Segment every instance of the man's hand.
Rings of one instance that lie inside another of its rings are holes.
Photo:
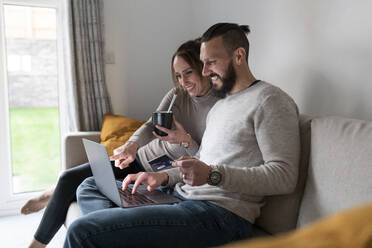
[[[179,171],[184,182],[192,186],[199,186],[207,183],[209,175],[211,170],[210,166],[195,158],[191,157],[182,157],[179,159],[174,161],[172,165],[172,166],[177,167],[178,167]]]
[[[153,190],[161,185],[163,185],[168,182],[168,174],[164,172],[140,172],[136,174],[128,174],[126,178],[123,180],[122,185],[122,189],[123,191],[127,189],[128,185],[134,181],[134,185],[132,189],[132,194],[135,194],[137,187],[141,184],[145,184],[147,185],[147,189],[148,191],[152,191]]]
[[[157,135],[153,130],[153,135],[159,139],[165,141],[166,141],[172,144],[179,144],[186,141],[190,143],[191,146],[192,139],[187,133],[181,124],[175,118],[173,114],[173,121],[175,125],[175,129],[173,130],[168,129],[157,125],[156,126],[159,130],[164,132],[168,134],[167,136],[161,136]]]
[[[139,147],[138,143],[132,142],[126,142],[125,144],[117,148],[113,151],[115,153],[110,158],[111,161],[115,160],[115,166],[121,168],[119,169],[123,169],[127,167],[130,163],[134,161],[136,157],[136,153]]]

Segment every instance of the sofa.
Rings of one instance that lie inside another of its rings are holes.
[[[286,195],[265,196],[265,204],[262,209],[261,216],[256,220],[253,230],[253,236],[258,237],[274,235],[303,227],[315,221],[345,209],[372,201],[372,122],[334,116],[316,117],[301,115],[300,120],[301,148],[301,157],[299,165],[299,176],[297,185],[293,193]],[[64,141],[66,154],[65,163],[67,169],[87,161],[81,138],[85,138],[99,142],[100,138],[99,132],[81,132],[72,134],[66,136]],[[65,223],[66,227],[82,214],[76,203],[72,203],[69,209]]]

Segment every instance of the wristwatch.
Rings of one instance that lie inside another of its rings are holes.
[[[181,145],[185,148],[189,148],[191,144],[191,142],[183,141],[182,140]],[[188,132],[186,135],[191,139],[189,140],[192,140],[191,136]]]
[[[208,177],[207,183],[210,185],[214,186],[218,186],[221,183],[222,179],[222,174],[215,165],[210,165],[211,168],[210,173]]]

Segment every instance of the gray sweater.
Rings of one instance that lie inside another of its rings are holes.
[[[268,83],[261,81],[253,86],[218,101],[210,111],[207,118],[207,125],[199,151],[197,155],[203,162],[209,165],[216,165],[223,175],[223,181],[218,187],[206,184],[201,186],[192,186],[183,184],[178,172],[169,171],[170,184],[178,182],[175,188],[179,194],[189,199],[206,200],[216,204],[232,212],[253,223],[260,214],[260,208],[263,204],[264,195],[287,194],[294,190],[297,180],[300,150],[299,119],[298,109],[294,101],[282,90]]]
[[[179,144],[171,144],[168,142],[157,139],[152,133],[154,127],[152,123],[151,118],[134,133],[129,140],[137,143],[141,146],[138,151],[138,155],[146,171],[152,171],[152,167],[149,165],[148,161],[160,156],[166,154],[173,159],[177,159],[182,156],[193,156],[197,152],[206,126],[205,122],[208,112],[219,98],[215,96],[214,91],[212,89],[203,96],[199,97],[193,97],[183,90],[177,88],[173,88],[165,95],[157,109],[157,111],[163,111],[167,110],[174,95],[177,91],[177,97],[172,108],[173,113],[177,121],[181,123],[185,130],[185,131],[189,133],[193,139],[192,146],[186,149]]]

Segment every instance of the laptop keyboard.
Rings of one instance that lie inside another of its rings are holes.
[[[131,189],[127,188],[124,192],[121,188],[119,188],[119,192],[123,201],[130,205],[142,205],[149,204],[153,203],[153,201],[149,199],[142,194],[138,192],[137,191],[134,195],[131,193]]]

